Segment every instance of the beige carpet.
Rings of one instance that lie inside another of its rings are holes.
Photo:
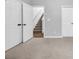
[[[13,48],[6,52],[5,57],[5,59],[73,59],[73,38],[68,38],[56,39],[52,38],[54,39],[47,39],[39,38],[41,39],[35,38],[30,41],[23,44],[21,44]]]

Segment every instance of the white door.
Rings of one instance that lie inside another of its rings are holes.
[[[62,35],[65,37],[72,37],[73,35],[73,8],[62,8]]]
[[[18,2],[10,1],[6,1],[5,4],[5,50],[9,49],[22,42],[22,37],[21,26],[18,26],[18,24],[21,24],[21,4]]]
[[[27,4],[23,3],[23,42],[25,42],[33,37],[33,10],[32,6],[31,6]]]

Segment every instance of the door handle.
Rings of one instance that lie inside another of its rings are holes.
[[[18,26],[21,26],[21,24],[18,24]]]
[[[26,26],[26,24],[23,24],[23,26]]]
[[[74,22],[70,23],[73,24],[73,23]]]
[[[18,24],[18,26],[22,26],[20,25],[25,26],[26,26],[26,24]]]

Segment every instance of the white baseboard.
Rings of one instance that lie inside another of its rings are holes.
[[[44,38],[63,38],[63,36],[44,36]]]
[[[72,36],[62,36],[65,37],[74,37]]]

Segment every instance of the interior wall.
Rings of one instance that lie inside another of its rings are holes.
[[[41,9],[41,7],[33,7],[33,18],[35,18],[40,11]]]
[[[45,24],[45,36],[61,36],[62,32],[61,34],[62,31],[61,30],[61,16],[62,18],[61,13],[61,6],[68,5],[72,5],[73,7],[73,0],[31,0],[30,3],[32,6],[44,6],[45,8],[45,21],[46,19]],[[24,0],[26,1],[28,0]],[[47,20],[48,18],[48,22]]]
[[[31,0],[21,0],[28,4],[30,4]]]

